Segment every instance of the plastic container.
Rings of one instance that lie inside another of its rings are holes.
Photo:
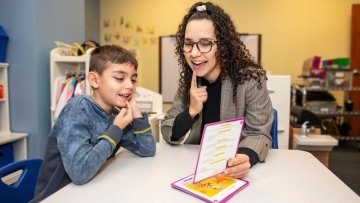
[[[2,26],[0,24],[0,63],[3,62],[5,62],[6,53],[6,49],[9,38],[6,33]]]
[[[315,77],[305,77],[307,78],[303,78],[304,84],[307,88],[315,88],[313,89],[320,88],[324,88],[325,86],[325,80],[323,78]]]
[[[334,88],[347,89],[351,89],[352,87],[352,79],[353,75],[352,70],[348,69],[326,69],[325,77],[326,79],[326,88]]]
[[[325,114],[329,114],[336,113],[337,109],[337,104],[336,102],[326,101],[309,101],[305,103],[305,108],[313,112],[314,113],[321,114],[321,113]]]

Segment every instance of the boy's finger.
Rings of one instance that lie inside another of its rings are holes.
[[[126,115],[127,111],[127,109],[126,108],[122,108],[119,113],[120,116],[123,117]]]
[[[126,101],[127,108],[130,113],[132,112],[132,106],[129,101]]]

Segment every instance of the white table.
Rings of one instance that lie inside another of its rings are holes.
[[[198,149],[198,145],[183,145],[173,146],[163,143],[158,143],[156,156],[151,158],[144,158],[138,157],[126,151],[119,153],[116,158],[104,167],[101,172],[88,183],[81,186],[70,184],[43,201],[45,202],[131,202],[182,203],[203,202],[192,196],[178,190],[171,188],[170,183],[194,172]],[[250,202],[332,202],[360,203],[360,197],[347,186],[313,156],[309,152],[294,150],[270,150],[266,162],[256,164],[251,170],[245,179],[250,181],[250,185],[238,193],[228,201],[229,203]]]

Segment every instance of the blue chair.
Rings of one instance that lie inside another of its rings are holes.
[[[28,159],[14,162],[4,166],[0,168],[0,202],[26,202],[30,201],[33,197],[36,183],[40,169],[42,161],[41,159]],[[9,184],[4,183],[2,179],[6,176],[17,171],[21,171],[19,178],[13,183],[9,185]]]
[[[278,123],[277,112],[274,108],[273,110],[273,113],[274,117],[271,129],[270,134],[272,138],[272,148],[274,149],[278,149]]]

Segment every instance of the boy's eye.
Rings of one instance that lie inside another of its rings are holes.
[[[123,81],[125,79],[121,77],[113,77],[117,80]]]

